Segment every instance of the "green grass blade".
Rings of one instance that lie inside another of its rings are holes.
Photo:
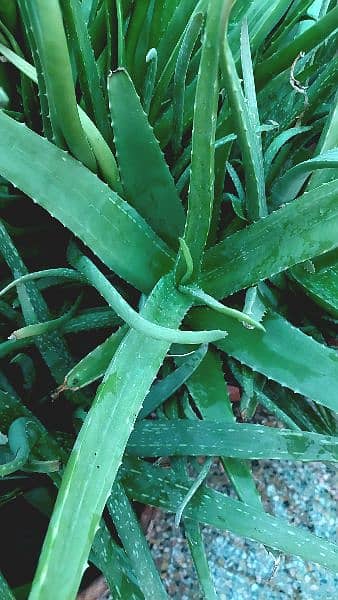
[[[240,37],[241,60],[243,79],[244,94],[246,99],[252,124],[257,136],[259,133],[260,122],[259,115],[256,94],[252,60],[251,55],[249,33],[247,19],[244,19],[241,28],[241,39]]]
[[[338,126],[338,97],[337,95],[332,105],[330,114],[327,119],[316,149],[316,153],[320,154],[324,153],[333,148],[338,146],[338,136],[337,132]],[[321,172],[317,172],[313,174],[308,184],[307,189],[309,190],[319,186],[320,184],[328,182],[337,177],[338,170],[333,171],[331,170],[324,170]]]
[[[50,320],[29,325],[15,330],[9,337],[9,339],[14,339],[14,340],[44,335],[60,328],[73,316],[77,309],[81,300],[81,295],[79,298],[69,310],[61,316],[55,319]]]
[[[147,14],[148,6],[148,2],[138,2],[135,9],[132,13],[127,32],[126,36],[125,47],[125,56],[126,66],[129,73],[134,73],[134,66],[136,58],[136,52],[139,39],[142,34],[142,28]]]
[[[204,264],[205,271],[202,275],[200,285],[209,294],[221,298],[247,287],[303,261],[326,252],[336,247],[338,231],[338,211],[337,206],[338,188],[334,181],[305,194],[294,203],[290,203],[267,217],[232,235],[208,251]]]
[[[55,114],[57,121],[57,127],[62,133],[71,152],[85,165],[92,170],[96,171],[96,162],[80,122],[77,106],[70,62],[60,7],[57,0],[50,0],[47,6],[44,0],[38,0],[32,4],[27,4],[31,20],[31,24],[36,42],[44,76],[49,105],[53,104],[55,108]]]
[[[29,9],[27,5],[27,0],[18,0],[18,5],[21,15],[24,30],[26,34],[36,68],[35,79],[36,83],[38,83],[39,97],[43,127],[43,131],[45,136],[48,140],[56,142],[61,147],[65,147],[65,142],[59,129],[53,129],[56,119],[54,105],[49,106],[46,88],[46,85],[42,71],[41,60],[37,48],[32,29]]]
[[[148,343],[143,335],[135,331],[130,331],[116,353],[111,363],[91,409],[78,436],[66,468],[58,497],[41,554],[38,568],[32,588],[30,600],[39,600],[52,596],[54,600],[62,600],[75,597],[88,556],[91,544],[103,509],[113,483],[128,439],[138,412],[170,346],[168,342],[160,341]],[[178,327],[189,306],[189,301],[177,293],[173,284],[172,274],[158,284],[149,298],[142,312],[143,317],[171,327]],[[59,565],[63,563],[63,586],[59,587]],[[128,376],[132,360],[134,374],[132,382]],[[117,430],[116,423],[123,424]],[[168,303],[168,296],[173,299]]]
[[[261,542],[265,545],[288,554],[293,554],[300,557],[306,561],[315,562],[334,572],[338,570],[338,546],[324,539],[289,524],[284,520],[268,515],[249,506],[208,488],[201,488],[186,509],[187,517],[222,529],[229,530],[238,535]],[[186,483],[175,478],[165,469],[149,465],[140,461],[136,461],[128,465],[128,472],[123,468],[122,477],[123,483],[128,494],[131,498],[157,506],[175,513],[189,487]]]
[[[184,239],[191,253],[194,269],[192,279],[198,277],[211,219],[214,196],[214,149],[217,110],[218,84],[218,68],[221,37],[224,30],[224,24],[232,5],[232,0],[209,2],[201,58],[198,76],[194,109],[194,118],[192,138],[191,172],[188,199],[188,211],[184,235]],[[184,272],[184,258],[179,254],[176,276],[179,282]]]
[[[143,102],[144,112],[148,115],[151,100],[153,95],[154,88],[157,70],[157,63],[158,57],[157,52],[155,48],[151,48],[148,52],[146,56],[147,69],[145,77],[143,97]]]
[[[189,421],[182,419],[175,420],[143,421],[136,425],[127,445],[128,454],[147,457],[172,456],[222,456],[254,460],[270,459],[279,460],[290,460],[313,461],[324,460],[338,462],[338,439],[330,436],[324,436],[316,433],[300,432],[256,425],[234,423],[229,425],[221,421]]]
[[[139,588],[130,562],[122,548],[115,543],[110,534],[102,518],[100,526],[95,536],[90,556],[90,560],[103,574],[111,592],[113,598],[127,598],[131,600],[144,600],[144,596]]]
[[[159,78],[156,85],[149,113],[149,119],[151,123],[155,123],[161,108],[161,105],[167,96],[167,90],[174,74],[176,62],[187,24],[192,17],[198,12],[205,14],[208,3],[208,0],[199,0],[196,4],[196,0],[184,0],[179,2],[171,20],[167,27],[160,41],[157,49],[159,58],[158,67]]]
[[[119,166],[124,189],[128,200],[153,228],[160,235],[172,245],[177,248],[177,238],[182,233],[184,225],[184,211],[179,198],[172,178],[157,141],[149,124],[131,80],[126,71],[120,69],[112,74],[108,83],[110,106]]]
[[[24,282],[29,281],[35,280],[40,278],[51,277],[60,277],[71,280],[76,281],[81,281],[82,283],[86,280],[74,270],[65,268],[58,268],[54,269],[49,269],[28,273],[17,278],[6,286],[0,291],[0,297],[4,295],[9,291]]]
[[[121,324],[121,320],[111,310],[101,307],[97,309],[90,309],[83,311],[66,323],[63,328],[63,333],[76,333],[80,331],[84,331],[93,329],[108,328],[116,327]]]
[[[248,21],[250,35],[251,45],[254,51],[263,45],[269,34],[273,31],[275,27],[281,20],[291,3],[291,0],[275,0],[273,3],[268,0],[254,0],[250,5],[245,15]],[[242,22],[242,18],[239,22]],[[235,43],[233,42],[235,48]]]
[[[191,296],[195,300],[199,303],[205,305],[219,313],[224,314],[239,321],[244,324],[252,328],[256,328],[264,331],[263,325],[248,314],[224,305],[207,294],[201,289],[196,286],[188,285],[180,285],[179,289],[181,292]]]
[[[264,57],[268,58],[275,53],[277,49],[281,47],[285,40],[289,39],[288,37],[294,28],[296,24],[301,22],[310,4],[313,4],[313,0],[298,0],[290,9],[277,28],[272,37],[269,44],[265,50]]]
[[[108,510],[113,521],[120,539],[130,559],[140,587],[146,600],[164,600],[168,598],[159,575],[152,558],[149,547],[140,526],[129,500],[121,484],[116,482],[107,503]]]
[[[216,600],[218,599],[213,582],[205,552],[201,531],[198,523],[189,519],[184,519],[184,524],[185,534],[188,542],[189,548],[194,564],[198,576],[199,584],[204,596],[205,600]]]
[[[196,309],[191,320],[199,326],[216,325],[227,327],[229,334],[226,340],[216,343],[219,348],[249,367],[286,387],[338,412],[338,402],[334,392],[338,373],[338,363],[337,354],[334,350],[322,345],[293,326],[280,316],[271,311],[264,319],[265,333],[255,330],[248,330],[234,321],[205,309]]]
[[[184,497],[176,512],[175,517],[175,526],[179,527],[183,512],[199,488],[203,483],[207,476],[210,470],[212,464],[212,460],[208,459],[204,464],[197,476],[191,485],[187,493]]]
[[[112,310],[101,309],[90,311],[84,311],[64,324],[62,330],[62,334],[71,334],[78,333],[82,331],[90,331],[94,329],[107,328],[115,327],[121,323]],[[10,340],[0,343],[0,358],[3,358],[34,343],[34,338],[24,338],[19,340]],[[66,375],[65,370],[72,366],[73,361],[69,360],[65,360],[64,356],[60,352],[60,374],[55,377],[56,381],[61,383],[62,378]],[[55,348],[60,350],[60,342]],[[96,375],[97,369],[93,367]]]
[[[334,256],[329,267],[310,275],[300,266],[292,269],[291,274],[312,298],[321,306],[330,312],[333,316],[337,317],[338,313],[337,265]],[[338,105],[337,98],[334,99],[329,117],[327,118],[325,126],[316,149],[320,153],[325,153],[338,145],[337,129],[338,125]],[[324,170],[314,172],[309,181],[306,190],[310,190],[337,177],[337,169],[322,169]]]
[[[0,125],[2,145],[0,140],[0,173],[58,219],[94,251],[102,261],[124,278],[143,291],[148,292],[161,275],[173,265],[173,259],[168,249],[131,207],[89,171],[62,151],[4,114],[0,112]]]

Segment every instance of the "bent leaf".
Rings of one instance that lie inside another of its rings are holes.
[[[289,202],[294,199],[301,188],[306,177],[314,171],[321,169],[333,168],[333,169],[338,167],[338,149],[332,149],[311,159],[300,163],[288,170],[278,181],[272,189],[272,198],[275,205],[279,205],[284,202]]]

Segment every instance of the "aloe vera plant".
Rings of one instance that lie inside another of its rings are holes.
[[[333,571],[338,571],[338,546],[266,513],[251,471],[251,460],[337,461],[338,359],[336,348],[338,303],[337,267],[338,217],[337,58],[338,11],[334,2],[275,0],[177,0],[135,3],[125,0],[5,0],[0,7],[0,257],[2,269],[0,296],[0,475],[5,492],[0,491],[0,509],[10,493],[13,519],[21,496],[49,520],[35,572],[30,573],[26,596],[31,600],[75,600],[89,561],[103,573],[113,598],[168,598],[152,558],[132,501],[172,510],[185,530],[202,593],[207,599],[216,597],[199,524],[206,523],[258,541],[275,552],[293,554]],[[213,461],[220,459],[238,499],[209,489],[204,482]],[[229,397],[227,384],[241,388],[241,416],[254,423],[238,422]],[[17,582],[11,582],[4,565],[0,580],[1,597],[12,599]],[[259,404],[282,424],[282,428],[259,424]],[[143,458],[168,457],[170,469],[152,465]],[[198,466],[195,456],[207,459],[193,480],[189,468]]]

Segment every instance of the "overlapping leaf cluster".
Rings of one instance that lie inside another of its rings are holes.
[[[0,185],[1,325],[0,362],[0,471],[3,503],[21,496],[51,519],[29,596],[30,600],[75,599],[88,560],[102,571],[114,598],[167,598],[131,501],[136,500],[173,511],[184,529],[205,598],[216,598],[204,551],[200,523],[208,523],[261,542],[275,551],[294,554],[333,570],[338,570],[338,546],[265,513],[249,466],[252,459],[338,461],[336,429],[338,358],[335,348],[338,307],[338,162],[337,45],[338,9],[335,2],[324,0],[166,0],[162,2],[133,2],[129,0],[3,0],[0,7]],[[237,501],[206,486],[203,481],[218,456],[238,497]],[[250,423],[259,405],[284,425],[281,429]],[[241,404],[234,413],[226,384],[240,387]],[[3,577],[0,581],[2,598],[14,597]],[[169,457],[170,468],[156,465],[149,458]],[[107,505],[110,523],[101,515]],[[119,537],[110,534],[113,522]]]

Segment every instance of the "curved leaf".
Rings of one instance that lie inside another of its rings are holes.
[[[40,600],[44,597],[59,600],[75,597],[88,557],[94,536],[105,504],[120,465],[124,450],[138,412],[170,346],[169,342],[153,341],[151,345],[144,336],[132,329],[121,344],[108,369],[104,380],[77,438],[65,471],[53,514],[48,529],[31,592],[31,600]],[[171,273],[157,285],[142,311],[144,317],[170,327],[178,327],[190,305],[188,300],[176,292]],[[63,586],[59,584],[61,562],[63,566]],[[133,380],[129,377],[131,363],[133,367]],[[69,493],[70,488],[80,490],[77,494]]]
[[[272,188],[272,199],[275,205],[279,205],[283,203],[292,201],[296,196],[303,185],[305,178],[314,171],[321,169],[333,168],[337,169],[338,165],[338,149],[335,148],[308,160],[295,165],[282,176]],[[338,180],[336,183],[338,188]]]
[[[289,388],[333,410],[338,412],[338,400],[335,392],[338,375],[338,355],[336,351],[320,344],[293,326],[282,317],[271,311],[264,319],[265,333],[258,330],[248,330],[235,321],[224,316],[213,313],[208,309],[195,309],[190,318],[192,322],[200,327],[215,325],[226,327],[229,334],[226,340],[216,343],[219,348],[253,369]]]
[[[133,208],[81,164],[66,153],[0,111],[0,173],[66,226],[87,245],[102,261],[119,275],[143,291],[149,292],[153,284],[173,263],[173,258],[163,242],[154,233]]]

